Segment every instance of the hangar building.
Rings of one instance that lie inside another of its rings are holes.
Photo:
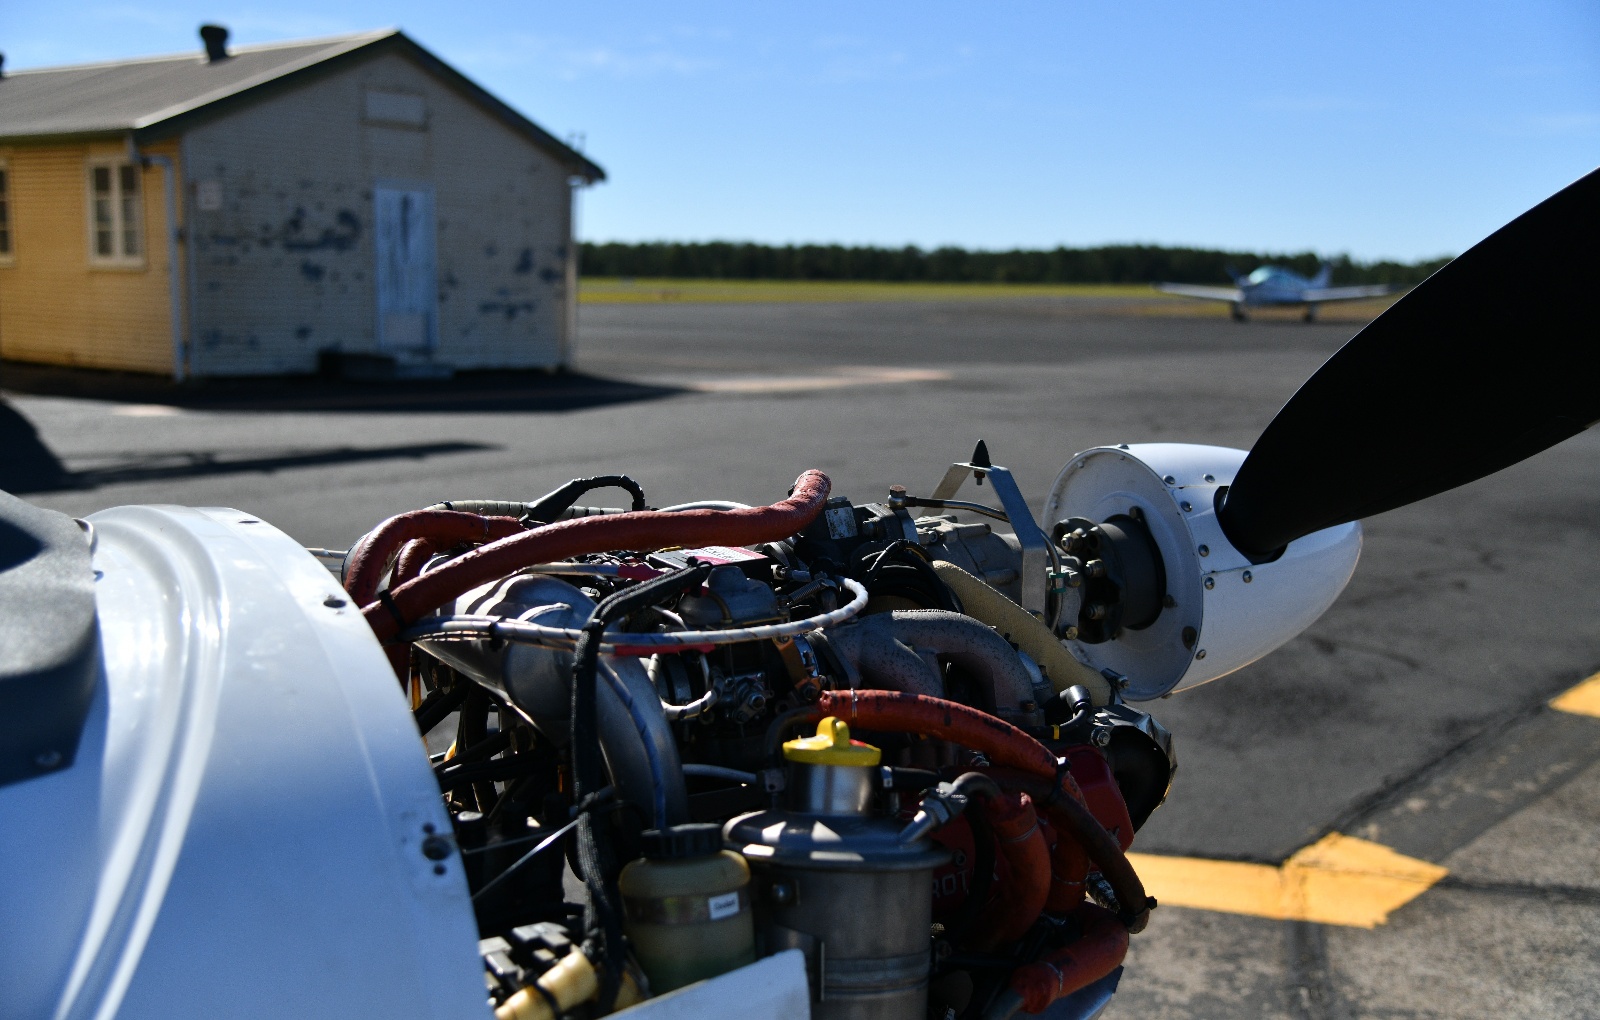
[[[447,374],[452,369],[563,366],[570,359],[575,321],[577,254],[572,233],[575,189],[605,178],[600,167],[464,77],[397,30],[229,50],[224,28],[204,26],[205,53],[6,73],[0,76],[0,357],[12,360],[169,374],[175,378],[312,372],[329,356],[417,375]]]

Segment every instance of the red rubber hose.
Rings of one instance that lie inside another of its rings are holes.
[[[428,540],[437,550],[469,542],[490,542],[523,531],[515,519],[500,517],[492,518],[470,513],[438,510],[419,510],[391,517],[361,539],[352,551],[345,586],[356,605],[366,607],[375,598],[381,578],[403,546],[413,540]]]
[[[770,506],[736,510],[642,511],[561,521],[484,545],[390,591],[392,609],[382,604],[367,604],[362,612],[380,641],[388,641],[401,630],[402,621],[413,621],[472,588],[502,578],[523,567],[595,552],[716,544],[738,546],[785,539],[804,529],[821,512],[831,487],[826,474],[812,469],[798,477],[791,497]]]
[[[1108,880],[1127,914],[1127,929],[1137,933],[1147,922],[1150,903],[1140,880],[1119,844],[1084,805],[1082,793],[1068,772],[1058,772],[1055,756],[1045,746],[1016,727],[976,709],[950,701],[900,692],[859,690],[825,692],[813,708],[820,715],[834,715],[861,729],[915,733],[933,736],[983,753],[993,765],[1020,770],[1041,783],[1025,791],[1047,809],[1061,836],[1052,866],[1065,867],[1070,863],[1060,843],[1076,841]],[[1074,873],[1059,875],[1068,885],[1076,879]]]
[[[1054,914],[1067,914],[1083,903],[1090,860],[1084,848],[1083,838],[1059,808],[1040,809],[1057,837],[1051,849],[1051,886],[1045,909]],[[1040,798],[1047,797],[1051,789],[1051,782],[1024,771],[1006,768],[993,767],[980,770],[1007,791],[1027,793],[1038,806]],[[1074,796],[1081,800],[1081,791]]]
[[[1014,768],[1052,780],[1057,772],[1055,756],[1041,743],[1005,721],[974,708],[951,701],[895,691],[867,690],[825,691],[814,708],[824,716],[833,715],[847,721],[852,728],[894,732],[910,732],[936,737],[983,753],[992,764]]]
[[[1025,794],[986,798],[979,804],[992,828],[995,843],[1009,866],[1009,879],[979,917],[974,929],[978,933],[973,945],[981,951],[990,951],[1012,944],[1025,935],[1044,909],[1051,886],[1051,861],[1032,801]]]
[[[1082,900],[1089,861],[1103,874],[1122,904],[1144,904],[1146,895],[1141,882],[1117,840],[1080,801],[1068,803],[1058,797],[1045,815],[1054,828],[1072,837],[1059,841],[1052,855],[1057,880],[1046,908],[1054,914],[1070,910]],[[985,769],[1003,789],[1029,793],[1037,802],[1048,795],[1052,784],[1035,776],[1008,769]],[[1137,934],[1148,922],[1148,911],[1134,908],[1131,914],[1130,932]],[[1064,876],[1076,876],[1075,881],[1059,881]],[[1071,858],[1067,854],[1084,855]]]
[[[1083,923],[1083,934],[1077,941],[1013,972],[1008,991],[1021,1000],[1021,1010],[1031,1014],[1040,1013],[1053,1003],[1108,975],[1124,961],[1129,945],[1129,933],[1113,914],[1092,905],[1084,905],[1078,915]]]

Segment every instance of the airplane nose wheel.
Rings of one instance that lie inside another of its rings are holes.
[[[1308,304],[1303,315],[1303,322],[1310,323],[1317,321],[1317,306],[1314,304]]]
[[[1231,306],[1231,317],[1234,321],[1239,322],[1247,321],[1247,314],[1242,303],[1235,302]]]

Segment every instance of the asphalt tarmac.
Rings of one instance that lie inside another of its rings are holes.
[[[828,471],[837,494],[880,499],[895,482],[926,491],[981,438],[1037,505],[1068,457],[1087,446],[1156,440],[1248,447],[1283,402],[1360,324],[1263,319],[1244,324],[1111,300],[1035,299],[955,303],[585,306],[575,373],[561,378],[498,374],[433,385],[254,384],[189,390],[5,366],[0,487],[75,516],[124,502],[238,506],[312,545],[341,548],[386,515],[452,497],[531,498],[578,474],[631,473],[657,506],[704,497],[770,503],[807,467]],[[1111,1017],[1591,1017],[1600,1014],[1600,719],[1548,708],[1549,699],[1600,670],[1600,433],[1591,431],[1491,478],[1367,521],[1363,559],[1345,595],[1315,626],[1280,651],[1220,682],[1144,706],[1175,732],[1181,768],[1169,799],[1139,835],[1135,849],[1150,854],[1275,866],[1332,833],[1356,836],[1449,872],[1374,928],[1170,906],[1136,940]],[[1515,415],[1496,403],[1490,365],[1481,391],[1454,413]],[[1426,462],[1431,453],[1398,437],[1375,456]],[[1329,490],[1361,479],[1328,476]]]

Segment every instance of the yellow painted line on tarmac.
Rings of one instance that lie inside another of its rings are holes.
[[[1280,866],[1141,854],[1128,854],[1150,895],[1162,904],[1285,920],[1298,920],[1370,929],[1385,922],[1391,913],[1417,897],[1448,874],[1448,869],[1398,853],[1382,845],[1335,832],[1296,853]]]
[[[870,385],[898,384],[949,380],[953,375],[947,371],[926,369],[859,368],[843,370],[831,375],[731,377],[698,381],[687,384],[687,389],[704,393],[736,393],[747,394],[797,392]]]
[[[1592,676],[1557,697],[1550,702],[1552,708],[1565,712],[1596,717],[1600,717],[1600,672]]]

